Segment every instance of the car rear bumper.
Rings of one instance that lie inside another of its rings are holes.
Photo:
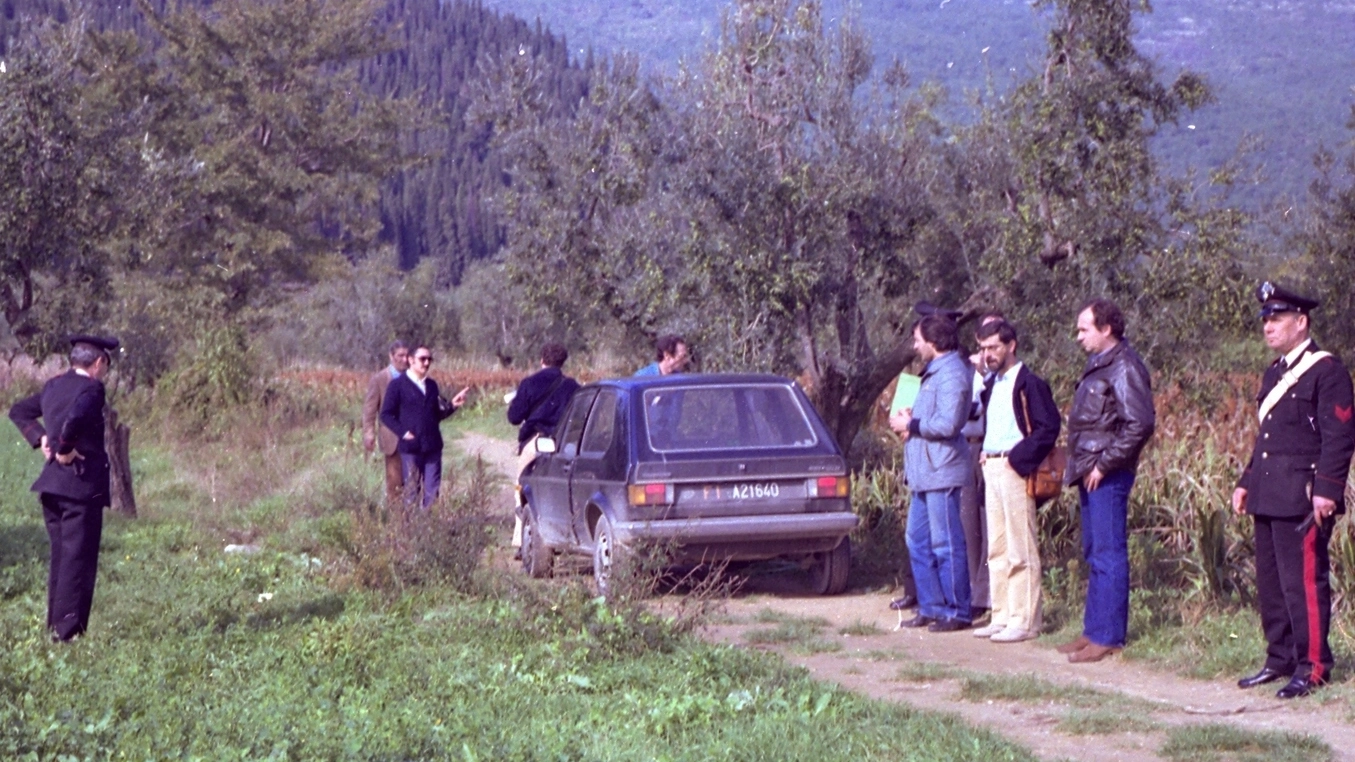
[[[860,520],[854,513],[846,512],[787,514],[618,522],[612,526],[617,540],[623,543],[644,540],[672,541],[681,545],[728,545],[754,543],[760,545],[782,541],[788,544],[788,550],[802,541],[831,540],[833,545],[857,526]]]

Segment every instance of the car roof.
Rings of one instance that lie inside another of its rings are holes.
[[[663,376],[635,376],[600,380],[588,385],[618,387],[627,390],[642,391],[646,389],[679,386],[721,386],[755,384],[794,385],[794,380],[786,377],[768,373],[693,373],[691,374],[674,374]]]

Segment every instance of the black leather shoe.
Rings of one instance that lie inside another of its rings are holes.
[[[1286,699],[1296,698],[1306,696],[1322,685],[1325,685],[1325,681],[1314,681],[1307,677],[1293,676],[1287,684],[1276,693],[1277,698]]]
[[[959,631],[968,629],[972,624],[966,621],[949,618],[942,618],[928,626],[928,631],[938,633]]]
[[[1256,674],[1240,679],[1237,684],[1239,688],[1247,689],[1278,680],[1289,676],[1288,674],[1279,670],[1268,667],[1264,667]]]
[[[890,604],[889,608],[896,611],[916,608],[918,601],[915,595],[905,594],[904,596],[893,599]]]
[[[938,620],[919,614],[911,619],[900,623],[900,627],[914,628],[927,627],[935,624]]]

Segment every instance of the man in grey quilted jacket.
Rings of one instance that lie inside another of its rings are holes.
[[[950,632],[967,628],[972,622],[970,585],[965,538],[960,516],[960,495],[963,485],[970,480],[972,465],[963,431],[971,406],[973,368],[960,356],[957,324],[947,316],[932,314],[921,319],[913,327],[913,347],[925,364],[918,396],[912,407],[900,411],[890,418],[890,427],[904,439],[905,478],[912,495],[905,534],[918,596],[918,614],[902,626],[927,628],[933,632]]]

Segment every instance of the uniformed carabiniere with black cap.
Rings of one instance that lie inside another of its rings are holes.
[[[31,490],[38,492],[50,541],[50,560],[47,625],[54,640],[68,641],[86,632],[92,603],[104,510],[110,503],[110,475],[104,435],[105,389],[102,380],[120,343],[115,338],[86,335],[70,336],[72,369],[47,381],[40,393],[16,402],[8,414],[31,446],[43,449],[47,459]]]
[[[1252,456],[1234,491],[1233,510],[1254,516],[1258,603],[1267,644],[1266,660],[1260,672],[1239,680],[1239,687],[1249,688],[1288,677],[1289,682],[1276,693],[1279,698],[1301,697],[1330,681],[1333,659],[1328,641],[1331,602],[1328,547],[1336,517],[1345,511],[1344,492],[1355,441],[1351,377],[1339,358],[1321,350],[1309,335],[1309,316],[1319,302],[1266,281],[1257,291],[1267,345],[1280,356],[1265,371],[1257,398],[1259,429]]]

